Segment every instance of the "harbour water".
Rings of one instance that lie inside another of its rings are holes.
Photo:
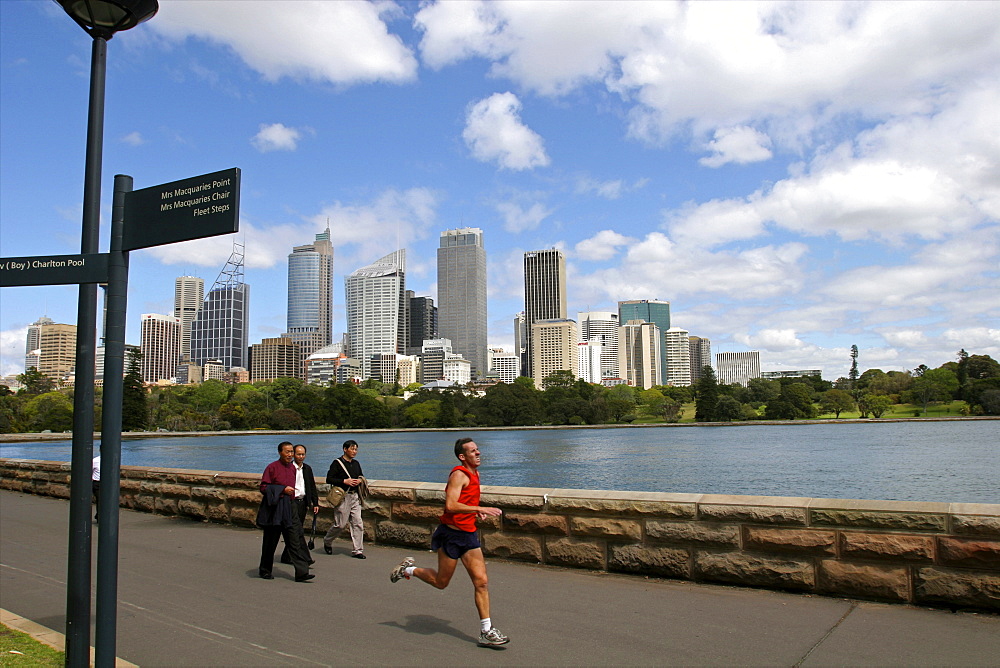
[[[1000,421],[908,422],[674,427],[607,429],[502,430],[470,431],[483,451],[482,481],[486,485],[639,491],[979,503],[1000,503]],[[360,444],[359,459],[369,479],[443,482],[454,463],[453,442],[464,432],[406,431],[292,435],[288,440],[308,446],[308,458],[320,482],[345,439],[353,438]],[[122,446],[122,464],[128,465],[258,473],[276,457],[276,444],[284,438],[271,434],[234,435],[214,434],[205,436],[126,439]],[[70,442],[0,443],[0,457],[70,461]]]

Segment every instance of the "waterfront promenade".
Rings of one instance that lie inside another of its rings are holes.
[[[349,559],[346,541],[337,542],[333,557],[317,551],[314,582],[293,583],[290,567],[276,565],[274,581],[256,578],[261,532],[123,510],[121,514],[118,656],[139,666],[364,665],[610,665],[770,665],[781,666],[870,665],[933,665],[996,666],[1000,650],[1000,616],[929,609],[570,570],[490,560],[492,619],[513,641],[498,651],[475,647],[477,623],[468,577],[459,572],[449,589],[441,592],[415,581],[390,584],[387,572],[404,556],[413,555],[420,566],[434,563],[429,552],[375,546],[367,547],[368,560]],[[68,502],[62,500],[0,490],[0,607],[58,632],[64,631]]]

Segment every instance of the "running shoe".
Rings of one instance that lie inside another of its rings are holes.
[[[410,567],[414,566],[415,562],[412,557],[407,557],[396,567],[392,571],[390,575],[390,580],[394,583],[401,579],[409,579],[409,576],[405,574],[405,570]]]
[[[491,627],[488,631],[481,632],[479,637],[478,646],[497,646],[505,644],[509,642],[509,638],[503,634],[495,627]]]

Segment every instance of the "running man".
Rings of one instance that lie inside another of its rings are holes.
[[[476,519],[501,515],[502,511],[498,508],[480,506],[480,486],[478,468],[481,464],[481,454],[473,438],[457,439],[454,452],[461,464],[452,468],[445,490],[445,513],[440,517],[441,523],[432,536],[431,549],[438,552],[438,569],[414,567],[414,558],[407,557],[390,574],[391,583],[415,577],[439,589],[446,589],[460,560],[468,573],[474,586],[475,603],[480,617],[481,628],[478,644],[482,646],[499,646],[507,643],[510,639],[491,625],[486,565],[477,532]]]

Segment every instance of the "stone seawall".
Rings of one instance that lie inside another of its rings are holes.
[[[502,507],[503,517],[479,522],[484,551],[489,556],[561,566],[915,604],[1000,611],[1000,504],[962,504],[547,489],[483,486],[483,505]],[[257,474],[123,466],[121,477],[121,506],[135,510],[252,527],[260,500]],[[427,549],[444,501],[444,484],[375,480],[364,516],[366,541]],[[0,488],[68,499],[70,464],[0,458]],[[322,498],[319,529],[324,532],[332,520],[332,510]]]

